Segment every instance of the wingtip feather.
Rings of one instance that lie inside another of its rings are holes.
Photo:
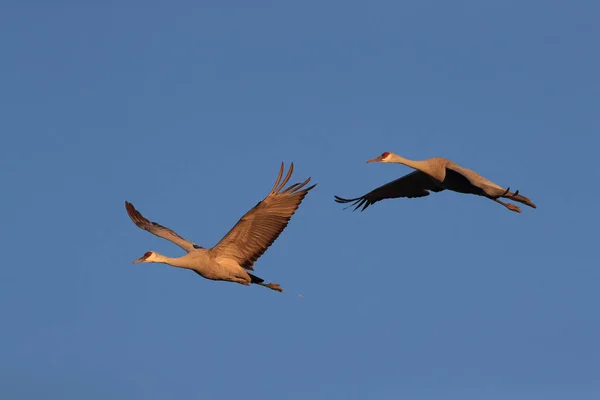
[[[287,174],[281,183],[277,188],[274,193],[278,193],[287,183],[291,177],[292,173],[294,169],[294,164],[293,161],[290,165],[290,167],[288,170]]]
[[[317,186],[318,184],[316,183],[311,186],[303,190],[306,192],[310,191],[311,190]],[[307,182],[307,184],[309,180],[310,182],[310,178],[308,178]]]
[[[278,176],[274,185],[270,193],[271,194],[276,193],[276,189],[279,185],[279,183],[283,174],[284,170],[284,164],[282,161],[280,168]]]
[[[133,204],[127,201],[125,201],[125,204],[126,210],[128,214],[133,221],[135,213],[137,211],[133,205]]]

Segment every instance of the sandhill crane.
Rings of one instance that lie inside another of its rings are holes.
[[[163,263],[173,266],[192,270],[204,278],[211,280],[229,281],[245,285],[256,284],[281,292],[283,291],[279,284],[271,283],[264,283],[264,280],[248,272],[253,270],[253,265],[257,260],[279,236],[307,194],[315,185],[302,189],[310,180],[310,177],[301,183],[296,183],[283,189],[291,177],[294,167],[292,163],[283,181],[284,164],[282,163],[277,180],[270,193],[252,209],[246,213],[214,248],[207,249],[185,239],[170,229],[147,219],[129,202],[125,202],[127,212],[132,221],[139,227],[157,236],[170,241],[187,251],[186,255],[176,258],[168,257],[153,251],[147,252],[133,263],[148,262]]]
[[[345,199],[335,195],[335,201],[339,203],[353,203],[354,211],[362,206],[361,212],[369,206],[381,200],[402,197],[412,198],[428,196],[430,191],[439,192],[446,189],[461,193],[473,194],[486,197],[504,206],[512,211],[520,213],[520,208],[513,204],[502,202],[498,198],[508,198],[536,209],[536,205],[527,197],[520,195],[518,189],[515,193],[510,192],[510,188],[505,189],[481,176],[474,171],[464,168],[445,158],[432,158],[420,161],[410,160],[390,152],[385,152],[380,156],[366,162],[398,163],[411,167],[417,170],[398,179],[388,183],[360,197],[352,199]]]

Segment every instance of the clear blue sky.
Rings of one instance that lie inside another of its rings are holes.
[[[3,247],[0,274],[0,396],[4,399],[163,399],[167,398],[360,399],[600,399],[600,272],[598,260],[600,109],[600,4],[590,1],[419,1],[391,1],[346,1],[116,2],[4,2],[0,8],[0,239]],[[260,287],[207,281],[190,272],[156,264],[130,264],[149,249],[177,257],[182,250],[137,228],[128,218],[123,203],[127,199],[152,219],[207,247],[213,245],[271,189],[281,161],[296,163],[295,181],[311,176],[317,184],[279,239],[256,264],[256,274],[285,287],[283,295]],[[352,213],[333,202],[333,195],[356,196],[411,171],[400,165],[364,164],[386,150],[414,159],[445,156],[531,198],[539,207],[516,214],[482,198],[451,193],[382,202],[363,213]]]

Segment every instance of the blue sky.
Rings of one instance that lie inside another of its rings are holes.
[[[590,1],[436,1],[350,1],[112,2],[63,2],[5,2],[0,8],[0,154],[2,267],[0,271],[0,397],[10,399],[200,398],[355,399],[597,399],[600,395],[598,220],[600,72],[600,4]],[[122,204],[127,199],[151,219],[204,246],[212,246],[269,191],[282,161],[296,163],[295,182],[311,176],[318,185],[308,196],[284,233],[255,265],[257,275],[281,284],[286,293],[202,279],[191,272],[156,264],[130,264],[149,249],[177,257],[182,250],[135,227]],[[442,155],[530,198],[539,206],[517,215],[483,198],[449,193],[383,202],[362,213],[352,213],[333,202],[333,195],[356,196],[411,171],[405,166],[364,163],[387,150],[415,160]]]

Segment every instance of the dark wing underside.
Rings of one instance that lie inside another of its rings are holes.
[[[126,201],[125,204],[127,212],[132,221],[140,228],[145,230],[157,236],[170,241],[189,252],[195,249],[201,248],[201,247],[185,239],[170,229],[163,226],[155,222],[152,222],[147,219],[137,210],[136,210],[132,204]]]
[[[284,164],[282,163],[278,177],[273,188],[266,198],[245,214],[211,251],[215,257],[225,257],[233,259],[246,269],[253,270],[253,265],[256,261],[278,237],[284,229],[306,195],[315,185],[302,189],[310,180],[310,178],[301,183],[296,183],[283,189],[289,180],[293,171],[294,166],[292,162],[288,172],[283,181]]]
[[[335,195],[335,201],[339,203],[353,203],[348,207],[355,206],[354,211],[362,207],[361,211],[363,211],[371,205],[381,200],[406,197],[407,198],[414,198],[428,196],[430,191],[437,192],[445,190],[440,186],[428,175],[420,171],[415,171],[398,179],[379,187],[360,197],[351,199],[345,199]]]
[[[449,190],[453,190],[458,192],[475,194],[479,195],[498,196],[506,193],[507,189],[503,188],[472,170],[462,167],[455,163],[449,162],[446,168],[446,176],[447,184],[445,183]]]

